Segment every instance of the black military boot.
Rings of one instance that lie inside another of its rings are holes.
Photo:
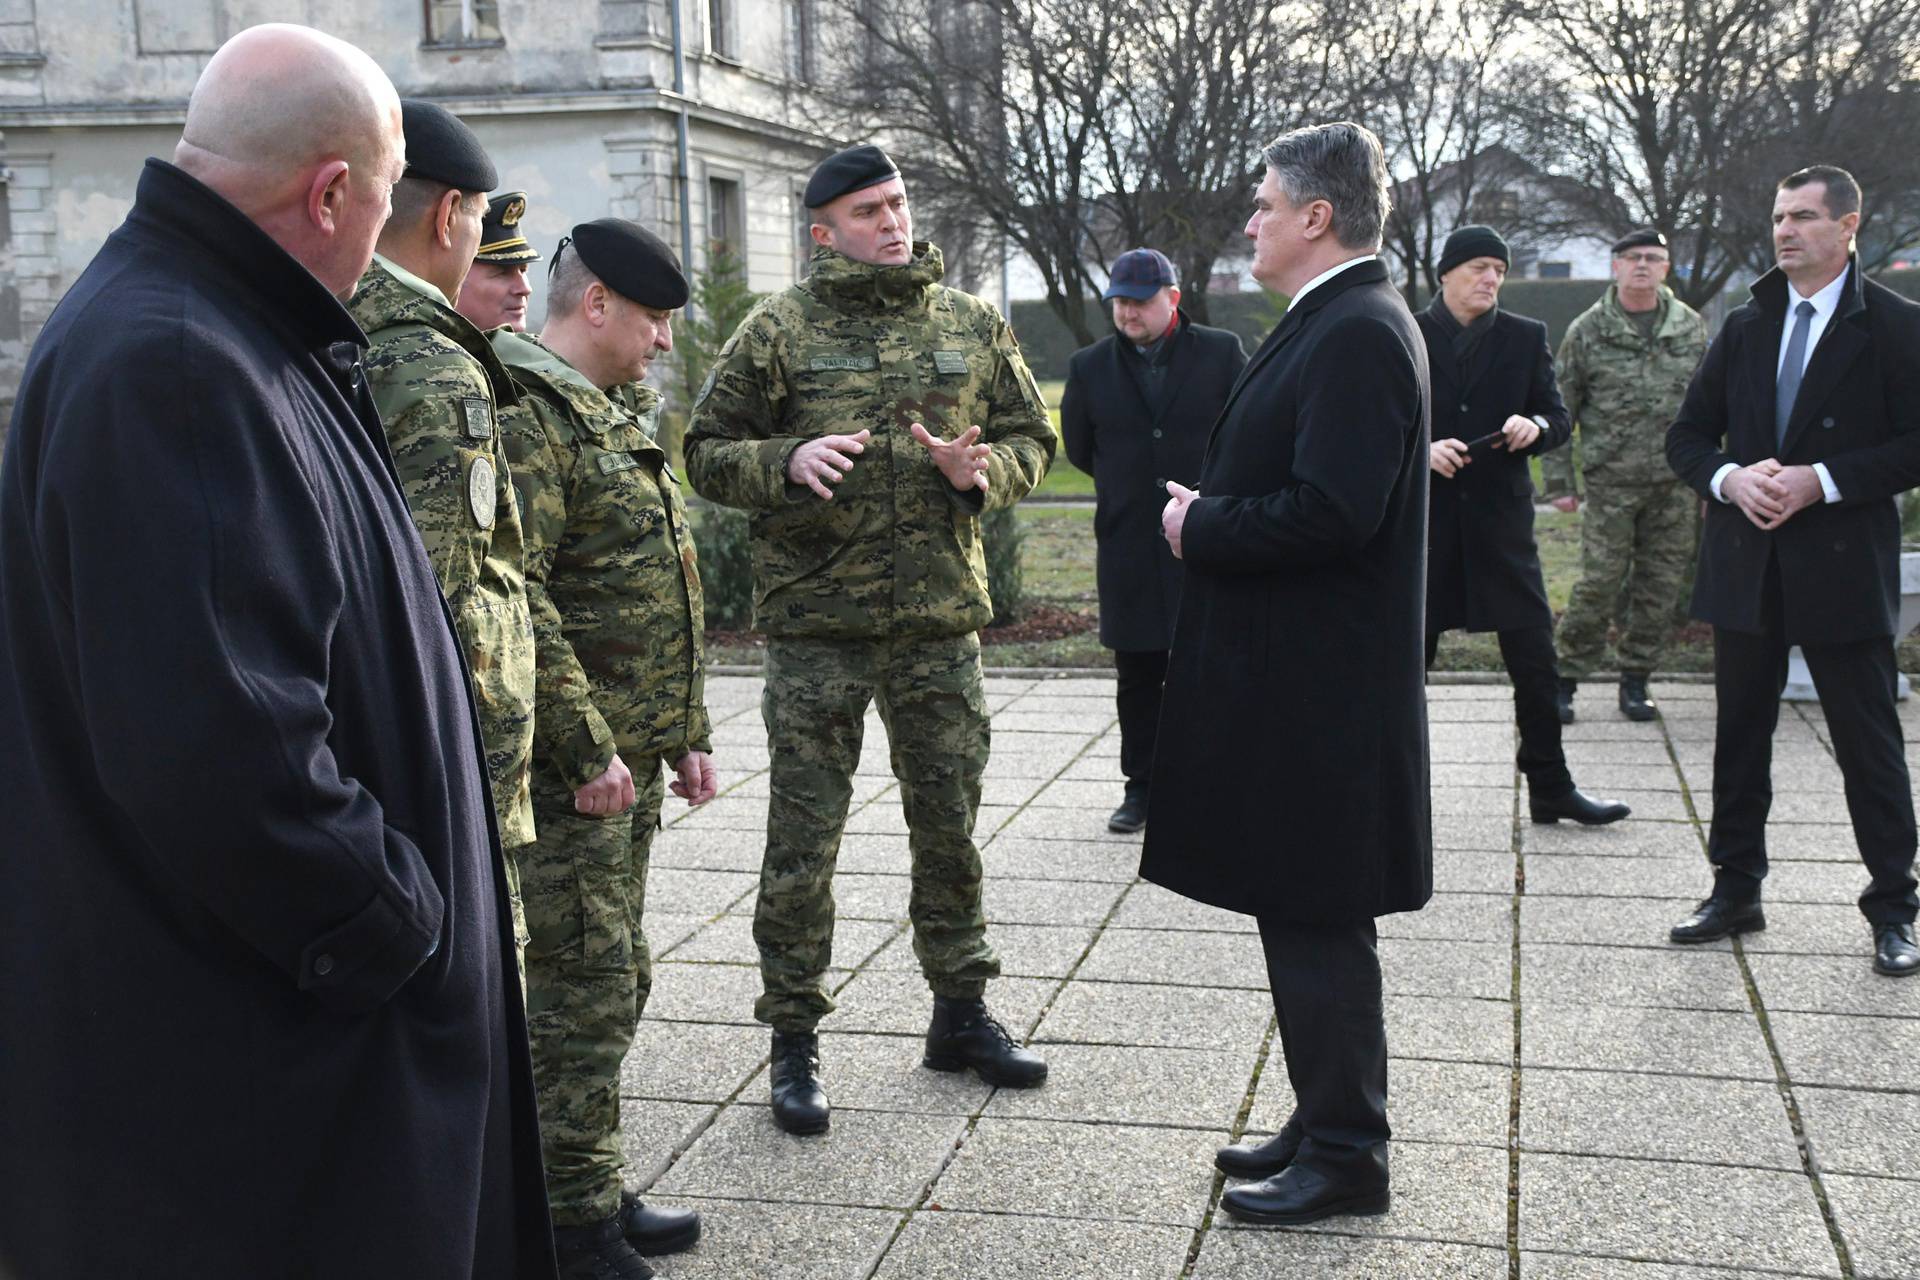
[[[623,1233],[635,1250],[645,1256],[662,1256],[680,1252],[692,1247],[701,1237],[701,1221],[698,1212],[689,1209],[648,1206],[631,1192],[622,1189],[620,1218]]]
[[[1148,791],[1146,787],[1129,784],[1126,788],[1122,803],[1110,816],[1108,827],[1111,832],[1125,834],[1135,833],[1143,829],[1147,821]]]
[[[1648,673],[1637,673],[1623,672],[1619,687],[1619,706],[1621,711],[1630,721],[1644,722],[1654,720],[1659,716],[1657,705],[1649,696],[1647,687]]]
[[[826,1132],[830,1126],[830,1104],[819,1082],[820,1068],[817,1033],[813,1032],[783,1032],[777,1029],[772,1032],[772,1056],[770,1072],[772,1111],[776,1124],[786,1132],[798,1135],[815,1135]]]
[[[554,1236],[560,1280],[650,1280],[654,1273],[623,1235],[620,1215],[586,1226],[554,1228]]]
[[[958,1072],[972,1067],[987,1084],[1021,1089],[1039,1085],[1047,1078],[1047,1064],[1036,1054],[1016,1044],[1007,1030],[987,1013],[983,1000],[936,996],[922,1064],[940,1072]]]
[[[1575,718],[1573,702],[1578,680],[1563,677],[1558,680],[1557,709],[1560,722],[1564,725],[1573,723]]]

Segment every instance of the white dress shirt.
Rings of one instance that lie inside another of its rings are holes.
[[[1784,367],[1800,301],[1807,301],[1814,308],[1809,323],[1801,370],[1803,374],[1840,302],[1852,268],[1851,263],[1834,280],[1812,295],[1803,297],[1789,284],[1787,321],[1783,326],[1776,363],[1776,382]],[[1813,463],[1813,469],[1821,482],[1825,502],[1840,502],[1841,496],[1824,463]],[[1711,492],[1722,502],[1729,501],[1721,491],[1725,476],[1738,469],[1737,464],[1723,464],[1710,481]]]
[[[1378,254],[1365,254],[1340,263],[1315,277],[1299,289],[1289,302],[1288,310],[1296,308],[1304,297],[1313,289],[1325,283],[1341,272],[1361,263],[1377,260]]]

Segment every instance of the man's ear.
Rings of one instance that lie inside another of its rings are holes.
[[[818,222],[810,223],[809,232],[815,244],[831,248],[833,244],[833,234],[831,229],[824,224]]]
[[[349,166],[345,160],[335,159],[323,164],[312,173],[307,194],[307,215],[313,226],[323,234],[330,235],[337,231],[349,199]]]
[[[454,189],[450,189],[444,193],[437,205],[434,232],[436,241],[440,248],[450,250],[454,244],[454,225],[465,199],[464,193]]]
[[[607,321],[609,305],[609,292],[603,284],[597,280],[588,284],[583,294],[583,311],[588,323],[596,327],[602,327]]]
[[[1331,229],[1333,210],[1331,204],[1323,199],[1310,202],[1306,210],[1302,228],[1303,237],[1310,240],[1316,240],[1329,233]]]

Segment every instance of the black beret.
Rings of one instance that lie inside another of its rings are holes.
[[[1652,247],[1667,248],[1669,243],[1665,235],[1649,226],[1630,232],[1612,244],[1611,251],[1615,256],[1639,247]]]
[[[485,192],[497,185],[499,179],[494,165],[474,133],[454,115],[438,105],[420,99],[402,99],[403,125],[407,163],[405,176],[439,182],[463,192]]]
[[[562,239],[549,269],[551,273],[569,243],[587,268],[611,290],[640,305],[669,311],[684,307],[691,292],[676,255],[658,235],[631,221],[608,217],[574,226],[571,237]]]
[[[529,244],[519,224],[526,212],[526,192],[508,190],[490,198],[483,222],[481,242],[476,252],[475,261],[512,264],[537,262],[543,257]]]
[[[828,157],[815,169],[804,191],[803,200],[808,209],[818,209],[844,195],[876,185],[900,175],[897,166],[879,147],[868,144],[845,149]]]
[[[1461,227],[1452,232],[1446,240],[1436,274],[1443,276],[1461,263],[1480,257],[1492,257],[1511,265],[1511,255],[1508,245],[1498,233],[1489,226],[1474,224]]]

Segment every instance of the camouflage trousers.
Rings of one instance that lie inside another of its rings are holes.
[[[633,773],[637,799],[629,811],[609,818],[591,818],[574,811],[572,792],[550,768],[536,768],[533,792],[538,839],[520,851],[522,889],[530,937],[526,952],[528,1022],[548,1193],[556,1226],[587,1225],[618,1213],[622,1165],[618,1085],[621,1066],[650,993],[653,967],[642,924],[649,851],[664,794],[663,771],[658,759],[626,760]]]
[[[772,638],[768,643],[763,708],[771,757],[768,833],[753,931],[760,955],[764,993],[755,1005],[755,1018],[784,1031],[809,1030],[836,1006],[823,985],[831,954],[835,910],[831,884],[861,748],[866,707],[875,703],[888,736],[892,770],[898,779],[911,852],[910,914],[916,956],[934,994],[978,998],[1000,964],[987,942],[981,903],[982,862],[971,837],[991,742],[976,635],[895,641]]]
[[[1697,497],[1682,484],[1629,488],[1590,483],[1582,513],[1582,570],[1558,627],[1559,674],[1568,679],[1585,678],[1601,665],[1616,601],[1624,592],[1627,608],[1617,649],[1621,671],[1647,673],[1656,667],[1671,639],[1674,602],[1694,553],[1693,523]]]

